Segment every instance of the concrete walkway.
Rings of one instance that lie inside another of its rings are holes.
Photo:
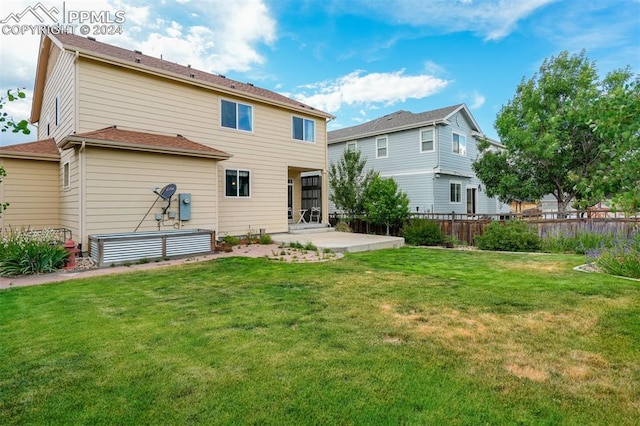
[[[289,244],[293,242],[298,242],[304,245],[310,242],[321,250],[326,249],[330,249],[336,253],[369,251],[390,248],[399,248],[404,246],[404,238],[398,237],[374,235],[340,232],[316,232],[289,234],[271,234],[273,241],[279,244]]]

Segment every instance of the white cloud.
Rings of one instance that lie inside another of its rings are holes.
[[[559,0],[493,0],[477,2],[470,0],[463,0],[455,2],[448,0],[359,0],[359,10],[364,14],[376,14],[381,18],[415,26],[424,26],[436,28],[445,32],[472,31],[487,40],[497,40],[503,38],[513,31],[519,21],[525,18],[537,10]],[[357,7],[350,6],[351,10]]]
[[[294,98],[320,109],[334,114],[344,105],[365,105],[380,104],[387,106],[410,99],[421,99],[440,92],[452,82],[427,75],[404,75],[404,70],[388,73],[374,73],[366,74],[362,71],[358,70],[334,80],[317,83],[302,87],[306,89],[311,89],[312,94],[295,94]]]
[[[477,109],[484,105],[486,98],[485,96],[476,91],[474,91],[472,95],[472,102],[470,106],[468,106],[472,109]]]

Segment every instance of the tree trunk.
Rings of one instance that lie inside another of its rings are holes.
[[[557,199],[558,203],[558,219],[563,219],[567,217],[567,209],[569,204],[571,200],[571,198],[566,199],[562,198],[564,199]]]

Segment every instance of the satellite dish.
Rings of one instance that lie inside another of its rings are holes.
[[[178,187],[174,184],[169,184],[162,188],[160,192],[156,192],[159,196],[165,200],[170,200],[170,199],[175,193]]]

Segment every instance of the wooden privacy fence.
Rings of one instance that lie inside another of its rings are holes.
[[[540,216],[530,217],[524,217],[520,215],[471,215],[450,213],[446,214],[427,214],[413,214],[411,219],[429,219],[439,222],[443,233],[457,241],[475,247],[475,235],[482,235],[489,224],[497,220],[503,223],[513,220],[523,220],[535,227],[540,237],[563,235],[570,236],[585,232],[606,233],[628,237],[640,231],[640,214],[632,217],[576,217],[560,219],[551,219]],[[360,219],[350,219],[350,226],[353,232],[361,233],[378,234],[382,235],[386,233],[386,227],[370,224]],[[330,217],[331,226],[335,226],[339,220],[348,220],[343,216],[333,213]],[[401,235],[401,226],[396,225],[390,228],[390,235]]]

